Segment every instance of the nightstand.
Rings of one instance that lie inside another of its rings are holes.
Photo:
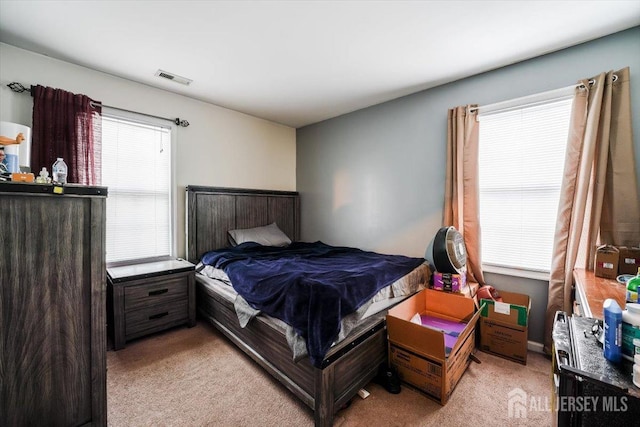
[[[113,341],[114,350],[122,349],[127,341],[179,325],[186,324],[190,327],[195,326],[195,266],[187,261],[178,259],[107,268],[107,306],[109,335]]]

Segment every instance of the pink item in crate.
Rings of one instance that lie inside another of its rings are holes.
[[[445,353],[447,357],[455,345],[458,337],[462,333],[466,326],[466,322],[459,322],[440,318],[433,316],[422,314],[420,317],[420,321],[422,326],[444,333]]]

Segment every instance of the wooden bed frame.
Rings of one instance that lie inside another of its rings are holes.
[[[387,360],[387,345],[384,313],[369,317],[364,324],[353,330],[345,340],[332,347],[319,368],[312,366],[307,358],[295,363],[284,335],[268,324],[259,316],[252,320],[246,328],[241,328],[232,304],[210,291],[196,278],[196,295],[198,315],[207,320],[314,411],[315,426],[332,426],[335,412],[348,402],[375,376],[380,365]],[[227,232],[232,229],[262,226],[275,222],[292,240],[299,240],[299,196],[297,192],[236,189],[195,186],[187,186],[187,259],[195,264],[205,252],[228,246]]]

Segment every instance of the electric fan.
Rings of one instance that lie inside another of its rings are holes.
[[[466,274],[467,253],[463,237],[453,226],[440,228],[430,243],[425,254],[425,258],[429,263],[432,268],[441,273],[448,273],[461,275]]]

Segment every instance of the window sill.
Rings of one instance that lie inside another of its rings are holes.
[[[132,266],[136,265],[156,262],[161,261],[173,260],[177,258],[168,254],[164,256],[153,257],[145,258],[128,260],[107,262],[106,265],[107,268],[122,267]]]
[[[483,268],[483,272],[499,274],[507,276],[518,277],[533,279],[548,282],[549,280],[550,273],[546,272],[535,271],[492,265],[486,265],[486,264],[482,266]]]

